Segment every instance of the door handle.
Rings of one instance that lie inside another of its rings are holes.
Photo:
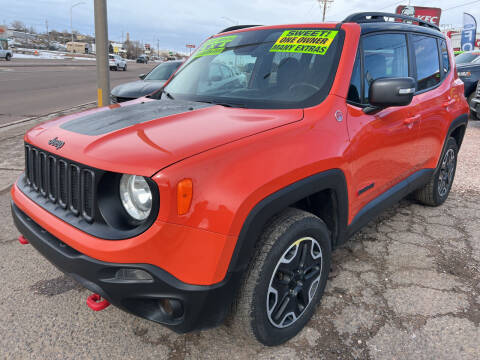
[[[410,127],[418,120],[420,119],[421,115],[420,116],[419,114],[412,117],[407,118],[404,120],[404,124]]]
[[[448,107],[454,104],[457,101],[454,99],[452,99],[443,103],[443,107]]]

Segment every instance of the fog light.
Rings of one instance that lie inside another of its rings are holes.
[[[179,317],[183,315],[183,308],[182,304],[179,300],[175,299],[171,299],[166,298],[159,300],[160,309],[169,317],[173,319]]]
[[[122,268],[117,271],[115,277],[118,280],[147,281],[153,281],[153,277],[147,272],[143,270],[139,269],[129,268]]]

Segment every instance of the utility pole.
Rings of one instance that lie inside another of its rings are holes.
[[[106,0],[94,0],[95,31],[96,53],[97,88],[97,103],[98,107],[106,106],[110,104],[110,84],[108,56],[109,45],[108,40],[107,7]]]
[[[326,12],[327,8],[335,1],[333,0],[317,0],[319,4],[323,11],[323,15],[322,22],[325,22]]]
[[[159,39],[157,39],[157,58],[159,58],[159,53],[160,55],[159,50]]]
[[[49,34],[48,21],[46,18],[45,22],[46,26],[47,40],[47,44],[49,50],[50,48],[50,39]]]

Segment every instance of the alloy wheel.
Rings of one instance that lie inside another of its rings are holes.
[[[453,177],[455,169],[455,152],[453,149],[449,149],[445,154],[443,158],[439,174],[438,188],[438,192],[441,197],[445,196],[449,190],[451,186],[453,181]]]
[[[267,294],[266,306],[268,318],[271,324],[278,328],[285,328],[291,326],[300,318],[312,301],[317,291],[321,276],[323,259],[320,245],[313,237],[304,237],[294,242],[282,255],[275,268],[271,277]]]

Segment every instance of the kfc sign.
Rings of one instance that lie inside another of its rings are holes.
[[[414,17],[419,19],[439,25],[440,22],[441,10],[440,8],[422,7],[415,6],[399,5],[396,10],[397,14]]]

